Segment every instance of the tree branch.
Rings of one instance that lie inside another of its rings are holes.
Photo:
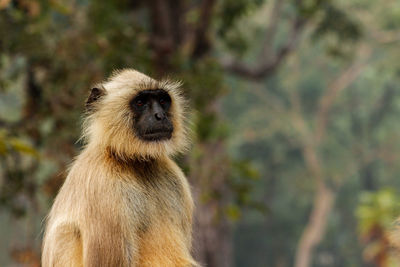
[[[303,145],[302,150],[306,165],[316,183],[316,191],[310,216],[305,228],[301,236],[296,252],[295,263],[295,267],[306,267],[310,266],[314,248],[318,245],[322,238],[326,227],[328,216],[334,205],[335,196],[335,192],[329,188],[324,180],[323,165],[318,154],[318,147],[325,134],[329,113],[338,94],[349,86],[358,76],[361,72],[362,68],[367,64],[367,60],[372,52],[369,46],[363,46],[360,50],[360,54],[357,60],[336,79],[331,84],[321,98],[316,117],[316,128],[312,133],[306,125],[304,119],[299,112],[295,112],[296,125],[299,131],[303,136]]]
[[[273,41],[275,37],[278,26],[278,22],[281,15],[282,7],[284,1],[282,0],[275,0],[273,6],[271,10],[270,17],[267,29],[265,33],[265,35],[261,52],[262,58],[268,59],[270,58],[272,53],[273,53]]]
[[[315,137],[316,143],[320,142],[323,137],[324,136],[329,117],[329,112],[337,96],[340,92],[348,87],[358,76],[361,72],[363,68],[367,65],[367,60],[371,53],[371,48],[367,46],[362,46],[359,54],[358,59],[339,75],[328,87],[326,93],[322,96],[319,104],[319,108],[317,112],[316,124]]]
[[[320,180],[317,184],[317,191],[313,203],[313,209],[310,216],[309,220],[300,240],[296,254],[295,263],[294,267],[306,267],[310,266],[311,261],[312,257],[312,251],[316,244],[320,242],[324,234],[329,213],[330,213],[333,207],[335,198],[335,193],[330,189],[326,186],[324,182]]]
[[[318,155],[316,144],[313,139],[313,133],[307,125],[301,112],[300,102],[296,96],[292,96],[293,112],[293,124],[299,132],[301,137],[302,153],[307,169],[310,173],[316,184],[316,191],[313,202],[312,210],[308,221],[299,241],[296,252],[295,263],[295,267],[308,267],[312,258],[312,253],[315,246],[320,242],[326,227],[328,216],[333,206],[335,197],[335,193],[325,184],[322,166],[323,166]]]

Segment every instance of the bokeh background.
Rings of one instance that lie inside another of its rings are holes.
[[[388,236],[400,211],[400,0],[88,0],[0,0],[0,266],[39,266],[42,221],[64,179],[69,164],[83,145],[78,141],[85,99],[92,85],[102,80],[116,69],[133,67],[157,78],[168,76],[184,81],[185,94],[189,100],[193,145],[189,153],[176,158],[190,180],[196,202],[194,252],[197,259],[208,267],[363,266],[400,266],[399,259],[390,247]]]

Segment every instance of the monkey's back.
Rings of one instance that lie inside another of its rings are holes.
[[[77,159],[73,165],[63,186],[57,196],[48,218],[43,247],[42,266],[88,266],[88,261],[94,266],[188,266],[195,264],[190,255],[191,233],[191,217],[193,205],[186,179],[181,171],[173,161],[167,158],[155,160],[140,161],[135,160],[110,164],[110,161],[117,160],[108,154],[99,155],[86,149]],[[93,247],[102,253],[91,254]]]

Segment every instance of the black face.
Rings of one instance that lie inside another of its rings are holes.
[[[169,112],[171,104],[171,99],[169,95],[165,90],[159,89],[153,90],[144,90],[134,97],[130,104],[135,114],[135,121],[134,128],[139,138],[148,141],[157,141],[170,139],[173,131],[173,126],[171,121]]]

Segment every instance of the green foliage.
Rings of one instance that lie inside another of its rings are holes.
[[[37,150],[29,144],[25,142],[18,138],[10,136],[6,129],[2,129],[0,127],[0,156],[6,157],[9,153],[13,152],[17,152],[37,158],[39,157],[39,154]]]
[[[400,212],[400,198],[396,192],[392,189],[382,189],[376,192],[365,192],[360,195],[360,203],[356,212],[359,222],[358,226],[361,239],[366,243],[364,254],[366,259],[371,262],[375,262],[381,266],[398,266],[399,262],[399,258],[392,254],[389,245],[389,235],[394,221],[398,216]]]
[[[262,5],[266,1],[262,0],[225,0],[219,5],[221,5],[218,9],[220,13],[216,16],[220,19],[219,26],[217,30],[218,35],[224,37],[230,29],[234,28],[234,24],[241,18]]]
[[[254,189],[260,177],[259,172],[249,161],[245,160],[235,160],[232,164],[232,174],[228,181],[231,188],[233,192],[233,202],[229,204],[226,211],[229,217],[233,220],[238,220],[242,215],[241,209],[247,208],[249,209],[253,209],[263,214],[266,214],[267,209],[264,203],[255,199],[254,196]]]
[[[385,29],[392,30],[397,30],[400,26],[400,3],[398,2],[394,2],[390,8],[385,8],[385,6],[382,7],[382,15],[380,18],[382,24]]]
[[[239,28],[235,28],[235,29],[230,31],[228,35],[227,33],[224,39],[224,45],[231,51],[240,56],[243,56],[250,46],[248,40]]]
[[[226,213],[229,218],[233,221],[237,221],[239,220],[241,216],[241,211],[239,206],[233,204],[229,204],[226,208]]]
[[[333,34],[337,36],[338,40],[343,41],[353,41],[358,40],[361,36],[361,32],[360,25],[353,20],[355,19],[351,17],[344,11],[336,7],[332,3],[327,3],[322,5],[320,22],[318,24],[313,34],[315,39],[321,38],[321,36],[328,34]]]
[[[385,188],[387,189],[382,189],[376,192],[364,192],[360,194],[360,203],[358,208],[356,212],[359,222],[359,229],[362,236],[367,234],[378,225],[386,229],[390,228],[395,220],[400,214],[400,198],[397,192],[390,188]]]
[[[316,40],[325,39],[328,43],[326,50],[331,56],[338,57],[342,57],[351,56],[353,47],[352,46],[356,41],[360,39],[363,33],[362,32],[361,25],[352,17],[343,10],[339,9],[331,3],[326,3],[321,5],[319,21],[313,33],[312,39]]]
[[[243,55],[251,46],[248,37],[244,32],[248,29],[242,26],[241,19],[255,13],[257,9],[263,6],[266,1],[262,0],[241,0],[237,1],[233,0],[225,0],[220,3],[220,7],[218,8],[219,14],[217,14],[216,29],[217,27],[217,35],[221,40],[226,48],[230,51],[238,55]]]
[[[194,131],[199,142],[202,142],[207,140],[224,139],[227,135],[227,128],[224,123],[220,121],[217,112],[217,107],[213,100],[218,98],[225,93],[225,89],[222,83],[222,74],[220,66],[213,60],[205,60],[193,66],[184,69],[185,72],[182,73],[182,78],[185,82],[184,87],[188,92],[189,97],[194,113],[193,122],[195,126]]]

